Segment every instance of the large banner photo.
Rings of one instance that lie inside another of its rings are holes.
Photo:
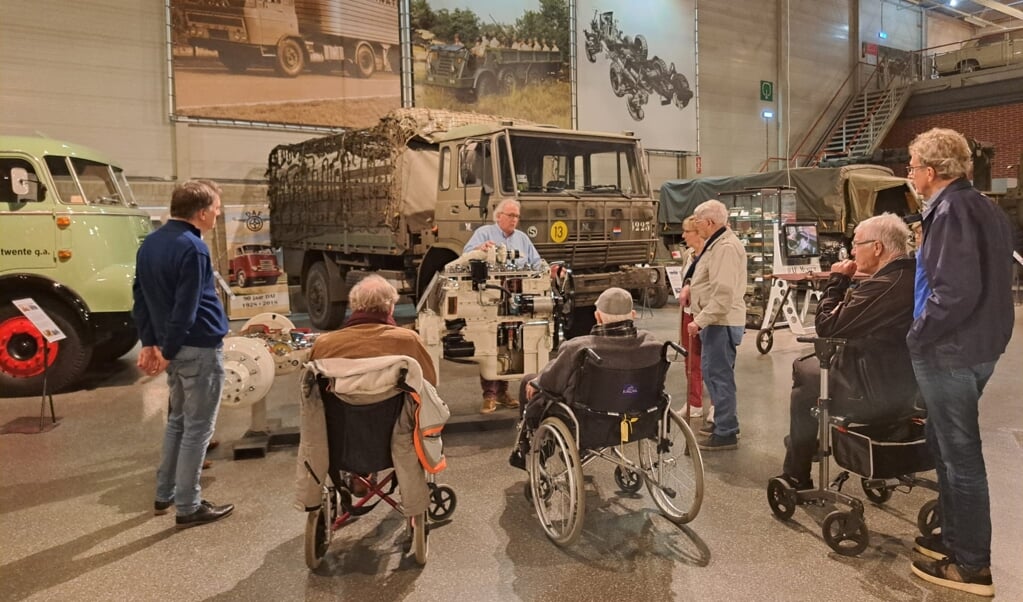
[[[695,0],[646,0],[642,2],[622,0],[577,0],[577,41],[578,121],[580,129],[633,131],[642,138],[645,149],[697,152]]]
[[[415,106],[470,111],[521,119],[568,128],[572,126],[571,112],[569,0],[411,0],[411,17]]]
[[[374,125],[385,113],[400,106],[400,60],[398,0],[169,0],[174,96],[173,109],[175,116],[331,127],[364,127]]]

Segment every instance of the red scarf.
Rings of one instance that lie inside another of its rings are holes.
[[[349,317],[342,326],[342,328],[366,324],[384,324],[396,326],[392,313],[388,312],[355,311]]]

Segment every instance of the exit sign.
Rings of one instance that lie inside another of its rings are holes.
[[[772,102],[774,93],[774,83],[770,81],[760,80],[760,100],[765,101]]]

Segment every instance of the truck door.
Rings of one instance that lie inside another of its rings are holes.
[[[55,268],[55,195],[42,184],[45,180],[36,165],[23,157],[0,155],[0,228],[3,232],[0,242],[0,273],[32,270],[51,269]]]
[[[258,36],[253,36],[252,40],[258,40],[261,45],[275,45],[284,37],[299,35],[297,24],[294,0],[256,0],[256,8],[252,13],[257,17],[256,21],[260,30]]]

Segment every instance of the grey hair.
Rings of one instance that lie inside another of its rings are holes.
[[[901,217],[888,212],[863,220],[856,228],[861,234],[865,233],[882,244],[886,252],[896,255],[901,255],[909,252],[912,233]]]
[[[712,199],[702,203],[695,208],[693,215],[699,219],[703,219],[718,225],[723,225],[727,224],[728,218],[728,209],[720,200]]]
[[[494,214],[494,221],[496,222],[499,215],[510,205],[512,205],[521,212],[521,204],[516,200],[512,198],[506,198],[499,203],[496,208]]]
[[[967,176],[972,166],[972,155],[966,138],[960,133],[954,130],[939,128],[933,128],[925,132],[917,135],[909,146],[910,155],[915,155],[923,165],[934,169],[938,177],[942,179],[955,179]]]
[[[353,286],[349,293],[349,303],[353,311],[384,312],[391,312],[398,299],[398,294],[394,286],[380,275],[371,274],[366,276]]]

